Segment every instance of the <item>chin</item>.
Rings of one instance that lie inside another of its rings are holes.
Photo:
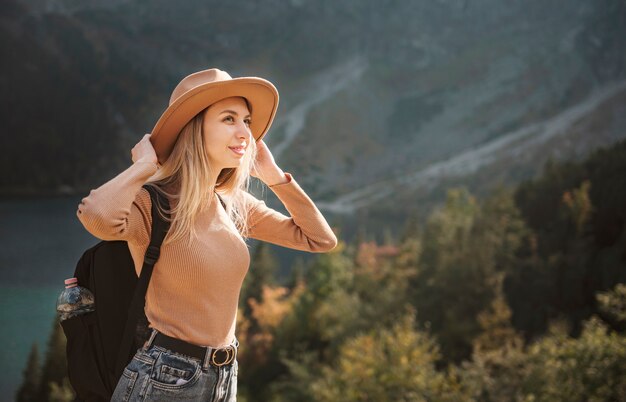
[[[236,169],[241,167],[241,163],[229,163],[231,164],[226,164],[225,168]]]

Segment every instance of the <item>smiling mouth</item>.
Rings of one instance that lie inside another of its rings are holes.
[[[240,156],[243,156],[245,153],[245,148],[241,147],[229,147],[234,153]]]

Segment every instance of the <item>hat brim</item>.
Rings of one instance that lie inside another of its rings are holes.
[[[252,121],[250,127],[252,134],[257,142],[264,137],[271,125],[277,110],[279,98],[278,92],[272,83],[264,79],[256,77],[241,77],[223,81],[212,82],[197,86],[182,95],[163,112],[151,133],[151,142],[155,150],[160,164],[164,163],[169,156],[183,127],[200,112],[212,104],[226,98],[238,96],[246,98],[252,109]]]

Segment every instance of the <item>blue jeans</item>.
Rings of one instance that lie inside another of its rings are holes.
[[[174,401],[183,400],[187,401],[236,402],[238,364],[236,358],[232,364],[217,367],[209,364],[208,358],[204,364],[198,359],[175,353],[158,346],[152,345],[147,348],[145,346],[139,349],[131,361],[124,370],[113,394],[111,401]]]

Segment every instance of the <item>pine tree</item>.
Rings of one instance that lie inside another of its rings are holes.
[[[408,213],[403,230],[400,237],[399,241],[400,245],[408,239],[413,238],[418,238],[421,234],[420,215],[417,209],[413,209]]]
[[[383,232],[383,245],[394,245],[396,244],[396,240],[392,231],[390,227],[385,227],[384,231]]]
[[[478,316],[478,321],[483,332],[473,340],[473,346],[475,351],[481,351],[504,350],[508,347],[518,347],[522,345],[522,337],[517,334],[511,323],[511,311],[505,299],[502,286],[504,275],[501,273],[496,274],[496,292],[489,308],[482,312]]]
[[[36,398],[41,378],[41,370],[39,353],[37,343],[33,343],[28,359],[26,367],[23,373],[23,382],[16,394],[16,402],[36,402]]]
[[[615,330],[623,332],[626,328],[626,284],[618,284],[613,288],[604,292],[600,292],[596,294],[596,298],[600,312],[599,316],[609,324]]]
[[[252,318],[251,314],[252,312],[249,300],[253,299],[259,302],[263,302],[263,286],[275,284],[274,273],[278,264],[269,247],[266,243],[260,242],[256,249],[250,265],[250,271],[245,279],[241,294],[242,294],[243,312],[248,319]],[[252,319],[252,330],[256,330],[256,323]]]
[[[442,348],[442,355],[446,362],[459,362],[471,354],[471,339],[481,331],[476,321],[476,315],[487,307],[491,301],[493,291],[488,279],[493,267],[492,251],[481,242],[480,234],[473,233],[472,229],[480,216],[480,208],[475,198],[463,189],[454,189],[449,191],[445,206],[431,215],[425,227],[422,239],[417,274],[410,279],[413,300],[422,321],[430,323],[433,333],[438,339]]]
[[[58,319],[54,319],[52,331],[47,346],[47,350],[36,400],[39,402],[50,401],[50,393],[55,383],[57,387],[62,387],[67,374],[66,345],[66,339]]]
[[[567,213],[574,225],[578,235],[582,235],[593,211],[593,206],[590,197],[590,191],[591,183],[588,179],[582,182],[579,188],[576,188],[570,191],[566,191],[563,196],[563,202],[567,208]]]
[[[287,288],[291,290],[295,288],[300,284],[304,282],[304,280],[306,269],[306,264],[302,257],[297,257],[292,265],[289,279],[287,282]]]
[[[368,242],[370,237],[367,232],[366,227],[361,223],[358,228],[355,236],[351,244],[347,244],[346,251],[346,255],[350,257],[354,265],[358,265],[357,258],[358,260],[359,250],[361,245]]]
[[[61,385],[51,381],[50,385],[49,402],[71,402],[75,399],[74,396],[74,392],[69,381],[69,377],[65,377]]]

